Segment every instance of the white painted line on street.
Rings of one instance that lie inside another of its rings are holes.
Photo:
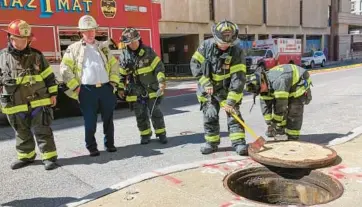
[[[359,127],[358,127],[352,130],[350,134],[346,136],[338,138],[335,139],[330,141],[327,146],[333,146],[342,144],[352,140],[353,139],[362,134],[362,126],[361,126]]]

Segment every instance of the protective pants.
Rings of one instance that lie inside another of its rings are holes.
[[[90,151],[95,151],[97,148],[97,143],[95,138],[95,134],[97,126],[98,109],[100,110],[101,116],[103,122],[104,144],[105,148],[109,148],[114,147],[114,132],[113,113],[115,109],[116,103],[116,96],[113,92],[113,86],[108,83],[98,87],[91,85],[81,85],[79,96],[80,108],[82,112],[85,124],[85,136],[86,148]]]
[[[158,137],[161,135],[166,135],[166,131],[165,127],[164,116],[160,108],[160,99],[159,97],[157,101],[154,97],[153,99],[149,99],[143,102],[138,101],[133,103],[133,106],[135,113],[137,124],[140,134],[142,138],[148,138],[152,136],[152,131],[150,125],[150,116],[151,116],[152,124],[155,131],[156,136]],[[151,115],[153,105],[154,105],[153,113]],[[154,106],[155,100],[156,104]]]
[[[36,156],[35,147],[35,140],[36,140],[38,146],[42,156],[42,160],[50,160],[54,162],[57,160],[57,156],[56,147],[54,139],[53,132],[50,126],[52,122],[53,118],[53,110],[49,107],[38,107],[27,113],[20,113],[9,115],[7,116],[10,124],[16,133],[16,147],[18,159],[24,161],[30,161],[34,160]],[[34,131],[35,139],[32,132],[31,129]]]
[[[209,104],[205,104],[203,108],[203,116],[205,136],[205,140],[212,145],[216,145],[220,144],[220,129],[219,116],[220,106],[218,102],[214,101],[213,101]],[[232,143],[232,147],[236,147],[234,146],[241,144],[245,144],[245,134],[244,127],[236,120],[229,114],[227,114],[227,123],[228,127],[229,137]],[[216,109],[217,113],[218,114],[214,117],[210,117],[206,116],[206,112],[208,109],[208,107],[213,107]],[[240,105],[236,105],[234,108],[238,116],[241,120],[243,120],[239,109]]]
[[[299,97],[297,98],[289,98],[288,103],[288,113],[286,117],[287,117],[286,127],[285,131],[288,136],[288,139],[290,139],[294,140],[299,139],[301,127],[302,127],[303,119],[304,108],[303,99],[305,97]]]
[[[269,100],[265,100],[261,99],[260,101],[260,105],[263,116],[266,123],[269,127],[272,123],[273,119],[273,113],[275,105],[275,99]],[[276,125],[278,126],[276,127],[283,128],[286,126],[286,120],[287,112],[284,116],[284,120]]]

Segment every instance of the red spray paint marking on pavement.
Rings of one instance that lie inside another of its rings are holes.
[[[346,169],[348,169],[349,168],[343,165],[339,165],[335,167],[333,167],[331,168],[328,173],[338,179],[357,178],[358,178],[362,177],[362,173],[346,173],[341,170]]]
[[[215,164],[203,164],[202,167],[207,167],[215,169],[219,169],[220,167]]]
[[[228,202],[223,204],[219,207],[228,207],[234,204],[232,202]]]
[[[231,201],[225,203],[219,206],[222,207],[227,207],[231,206],[238,203],[232,202],[234,201],[238,201],[236,202],[242,201],[242,198],[240,197],[233,197],[235,198]]]
[[[84,154],[77,151],[71,150],[67,150],[70,152],[78,156],[80,156],[84,155]]]
[[[202,167],[206,167],[214,169],[222,169],[226,171],[230,171],[230,168],[229,168],[225,166],[222,167],[217,165],[218,164],[203,164]]]
[[[225,151],[225,155],[228,156],[230,156],[230,153],[227,151]]]
[[[169,175],[165,175],[165,174],[159,172],[153,171],[153,173],[154,173],[161,176],[167,180],[171,181],[173,184],[178,184],[182,183],[182,181],[176,178]]]

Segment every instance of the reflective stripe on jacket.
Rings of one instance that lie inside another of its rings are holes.
[[[69,45],[62,59],[60,66],[60,73],[68,89],[64,92],[70,97],[77,100],[78,96],[74,91],[81,83],[84,55],[86,44],[81,40],[70,45]],[[117,85],[118,85],[120,81],[119,74],[119,65],[117,59],[110,53],[110,49],[108,47],[108,41],[104,42],[100,42],[96,41],[95,43],[102,58],[104,65],[105,69],[106,69],[109,76],[109,80]]]
[[[120,71],[121,79],[119,87],[123,91],[125,88],[126,84],[128,84],[127,91],[126,102],[135,102],[140,95],[140,94],[145,93],[145,89],[148,94],[148,98],[152,99],[157,97],[156,93],[159,88],[159,83],[162,83],[166,81],[164,64],[151,47],[141,44],[137,51],[132,51],[127,47],[123,49],[119,59],[120,65]]]
[[[58,86],[56,83],[55,76],[51,67],[41,52],[31,47],[27,55],[21,55],[16,57],[7,49],[2,50],[0,53],[0,75],[0,81],[3,80],[2,95],[5,96],[11,96],[11,101],[3,101],[0,106],[1,112],[8,115],[23,112],[27,112],[32,109],[38,107],[51,105],[50,97],[58,95]],[[9,79],[14,79],[15,85],[4,84]]]
[[[238,103],[241,103],[243,96],[243,90],[245,83],[246,69],[244,56],[240,48],[236,46],[229,48],[229,50],[224,52],[218,49],[213,38],[204,41],[198,48],[192,57],[190,65],[193,76],[199,77],[197,94],[199,102],[207,102],[206,93],[206,88],[212,87],[216,96],[220,96],[219,99],[226,100],[226,104],[233,106]],[[204,73],[209,69],[209,75]],[[224,95],[217,95],[222,94]]]

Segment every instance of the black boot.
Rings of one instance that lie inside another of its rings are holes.
[[[210,154],[217,151],[218,149],[218,145],[221,143],[217,142],[213,143],[207,142],[200,148],[201,153],[204,154]]]
[[[150,136],[142,136],[141,139],[141,144],[144,145],[149,143],[151,138]]]
[[[43,165],[44,163],[45,170],[52,170],[56,168],[57,168],[56,162],[51,160],[43,160]]]
[[[89,150],[91,158],[92,157],[99,156],[100,155],[100,151],[99,153],[98,149],[92,149],[94,150]]]
[[[276,134],[279,135],[285,135],[285,128],[283,127],[276,127]]]
[[[268,125],[268,127],[265,133],[266,136],[269,137],[275,137],[276,136],[276,132],[272,126]]]
[[[160,142],[162,143],[160,144],[167,144],[168,142],[166,135],[160,135],[158,137]]]
[[[235,150],[235,152],[239,155],[244,156],[248,154],[248,148],[246,144],[245,139],[243,139],[241,140],[232,142],[232,146]]]
[[[14,170],[22,168],[27,166],[34,162],[34,160],[29,160],[23,161],[25,160],[18,160],[14,161],[11,165],[11,169]]]
[[[108,152],[112,152],[110,153],[115,152],[117,151],[117,148],[114,146],[110,147],[106,147],[106,151]]]
[[[299,140],[299,136],[288,135],[288,141],[298,141]]]

